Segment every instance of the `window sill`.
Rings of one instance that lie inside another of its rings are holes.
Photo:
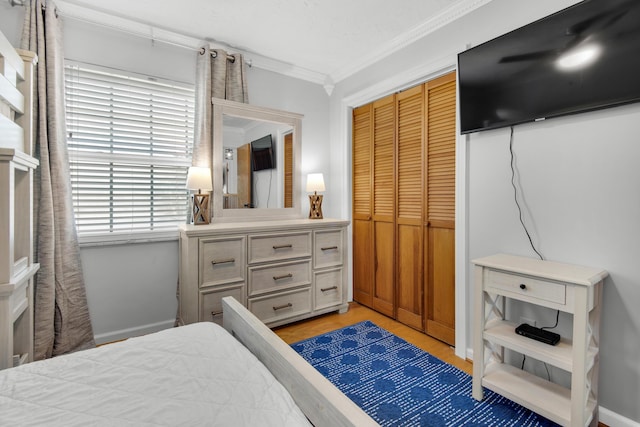
[[[78,237],[78,242],[80,247],[93,247],[115,245],[123,245],[172,241],[178,240],[179,234],[177,229],[175,230],[169,230],[154,232],[144,232],[134,233],[128,232],[83,235]]]

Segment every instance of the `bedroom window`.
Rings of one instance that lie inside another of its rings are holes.
[[[65,97],[67,116],[67,140],[70,163],[74,210],[80,242],[126,239],[131,240],[176,236],[176,226],[186,221],[188,209],[188,194],[185,188],[187,170],[191,163],[194,123],[194,85],[163,80],[116,70],[67,61],[65,65]]]

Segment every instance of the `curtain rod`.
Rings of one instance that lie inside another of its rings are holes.
[[[206,48],[202,47],[198,48],[191,46],[167,40],[160,39],[156,39],[153,35],[149,36],[119,27],[75,16],[66,15],[64,12],[58,9],[57,12],[64,17],[87,23],[96,25],[128,34],[145,38],[150,38],[152,42],[159,42],[190,50],[199,52],[200,54],[204,54]],[[24,0],[8,0],[8,2],[12,7],[19,6],[21,7],[26,6]],[[235,56],[227,54],[227,60],[234,62],[235,60]],[[251,59],[244,59],[247,66],[251,67],[252,63]],[[211,57],[213,58],[217,57],[217,52],[213,49],[211,52]],[[154,27],[150,27],[152,32]]]

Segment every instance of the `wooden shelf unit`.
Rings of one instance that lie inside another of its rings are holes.
[[[580,426],[597,425],[599,349],[599,328],[603,281],[609,275],[605,270],[502,254],[472,260],[475,265],[474,328],[474,356],[473,395],[476,400],[483,400],[483,386],[504,396],[563,426]],[[516,334],[515,329],[517,325],[504,319],[505,305],[507,298],[558,310],[574,315],[572,339],[563,337],[555,347]],[[571,373],[571,387],[566,388],[503,362],[505,349],[520,353]]]
[[[32,156],[34,127],[32,117],[34,78],[34,67],[37,62],[37,56],[31,52],[15,50],[1,32],[0,35],[0,369],[10,368],[33,360],[33,292],[34,276],[39,266],[33,259],[33,173],[39,162]]]

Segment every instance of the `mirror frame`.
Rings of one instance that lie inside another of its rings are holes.
[[[213,201],[213,214],[211,222],[230,222],[285,219],[298,219],[303,218],[301,207],[301,131],[303,114],[294,113],[216,98],[212,98],[213,108],[213,157],[212,161]],[[223,209],[223,186],[222,171],[224,159],[223,122],[224,115],[228,115],[247,119],[287,125],[293,127],[293,183],[292,196],[293,208],[257,208]]]

